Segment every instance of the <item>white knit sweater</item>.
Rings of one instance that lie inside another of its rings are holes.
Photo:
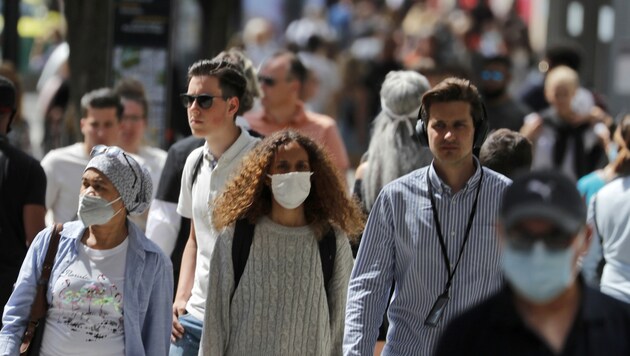
[[[227,229],[220,235],[211,260],[209,285],[200,355],[341,355],[342,343],[347,287],[353,263],[349,243],[345,234],[336,229],[336,256],[327,298],[324,286],[318,245],[311,227],[284,227],[263,216],[257,223],[248,260],[238,286],[235,291],[232,253],[233,227]]]

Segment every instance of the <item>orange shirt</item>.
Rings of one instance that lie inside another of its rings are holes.
[[[258,112],[245,114],[245,118],[249,123],[252,129],[265,136],[284,129],[292,129],[298,131],[312,139],[328,152],[332,161],[338,168],[345,179],[345,173],[349,166],[349,161],[346,149],[342,140],[338,129],[335,120],[325,115],[305,111],[302,103],[297,105],[295,113],[292,119],[288,122],[283,124],[279,124],[269,117],[264,110]]]

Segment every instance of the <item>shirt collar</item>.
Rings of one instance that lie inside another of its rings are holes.
[[[217,158],[216,160],[215,158],[210,151],[209,146],[207,140],[204,144],[203,152],[203,156],[205,160],[209,162],[210,166],[213,168],[215,168],[218,162]]]
[[[253,138],[248,131],[240,127],[238,127],[240,134],[235,142],[223,153],[219,159],[215,159],[209,150],[209,146],[207,141],[205,142],[203,152],[205,160],[206,158],[213,168],[219,163],[224,161],[231,162],[243,149],[247,147]]]
[[[73,240],[76,248],[80,242],[87,227],[85,227],[81,221],[76,220],[63,224],[62,235]],[[136,225],[134,224],[127,218],[127,223],[129,244],[129,248],[136,252],[137,254],[142,255],[141,251],[147,249],[145,242],[141,239],[139,237],[142,233]]]
[[[432,162],[429,168],[428,175],[429,173],[429,180],[433,188],[438,192],[442,194],[446,193],[451,194],[452,191],[450,186],[447,185],[438,175],[435,169],[434,162]],[[471,189],[475,189],[480,183],[481,175],[481,170],[482,168],[477,158],[473,156],[474,163],[476,168],[474,174],[469,179],[464,186],[462,190],[465,193]]]

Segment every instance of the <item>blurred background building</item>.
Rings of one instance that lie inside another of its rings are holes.
[[[78,101],[82,94],[97,87],[110,86],[123,76],[135,77],[144,83],[150,104],[148,142],[164,148],[189,133],[184,111],[175,98],[186,89],[186,68],[197,59],[215,57],[222,49],[240,47],[257,65],[277,49],[287,47],[297,51],[314,74],[312,97],[304,98],[312,107],[337,119],[353,161],[366,149],[369,136],[369,124],[379,109],[378,94],[382,80],[389,70],[405,68],[418,70],[434,82],[450,74],[479,79],[481,57],[504,55],[512,60],[510,93],[515,96],[541,80],[549,66],[545,61],[545,50],[556,44],[574,44],[581,57],[579,72],[582,84],[605,102],[606,110],[614,117],[626,112],[630,94],[630,25],[622,19],[630,14],[630,3],[626,0],[266,0],[216,1],[194,0],[2,0],[0,21],[3,63],[11,63],[21,80],[24,93],[23,119],[30,126],[31,152],[40,158],[48,149],[80,140],[78,132]]]

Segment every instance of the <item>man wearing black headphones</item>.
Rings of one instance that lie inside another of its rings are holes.
[[[371,211],[349,284],[344,341],[344,355],[365,355],[372,354],[384,310],[389,303],[388,319],[390,324],[383,355],[431,355],[445,324],[464,310],[486,298],[501,287],[500,259],[495,223],[498,216],[501,194],[512,181],[497,173],[481,167],[472,150],[481,146],[489,129],[483,105],[476,87],[464,79],[448,78],[423,95],[417,130],[420,143],[429,147],[435,158],[431,165],[417,170],[390,183],[383,188]],[[388,300],[392,282],[396,285],[392,298]]]

